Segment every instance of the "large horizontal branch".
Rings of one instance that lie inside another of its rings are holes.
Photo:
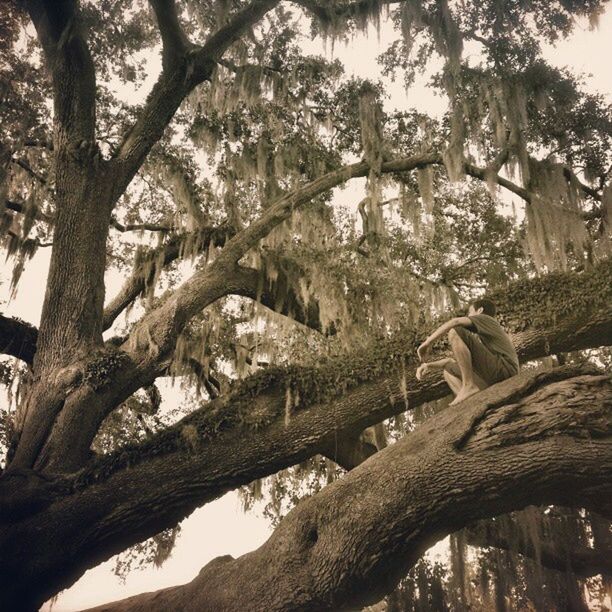
[[[35,327],[21,320],[4,316],[0,314],[0,353],[15,357],[31,365],[36,351],[36,345],[38,333]]]
[[[91,523],[90,544],[77,554],[87,568],[135,543],[173,525],[196,508],[234,488],[283,469],[321,452],[329,453],[337,441],[400,412],[448,394],[447,385],[432,378],[418,382],[414,376],[416,348],[427,330],[420,333],[408,331],[382,345],[346,355],[334,362],[322,362],[319,368],[269,368],[250,379],[234,395],[216,400],[140,446],[125,449],[90,466],[68,487],[75,492],[59,500],[56,511],[65,516],[68,508],[78,505]],[[558,274],[513,285],[503,292],[493,294],[515,339],[522,360],[570,350],[612,344],[612,262],[607,262],[587,274]],[[25,518],[32,505],[25,503],[3,514]],[[287,412],[287,388],[303,399]],[[92,559],[85,550],[103,551]],[[112,497],[113,491],[122,492],[123,498]],[[72,578],[84,570],[80,564]]]
[[[491,517],[535,503],[585,507],[612,514],[612,414],[610,407],[612,380],[609,375],[582,374],[569,368],[538,375],[525,373],[497,385],[464,402],[460,408],[450,407],[428,420],[425,425],[384,450],[314,496],[302,501],[280,524],[268,541],[260,548],[237,559],[227,556],[213,560],[187,585],[136,596],[95,610],[242,610],[347,610],[374,603],[388,593],[432,544],[474,520]]]

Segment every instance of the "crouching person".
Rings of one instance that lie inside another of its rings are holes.
[[[520,369],[517,354],[508,335],[495,318],[496,310],[495,305],[488,299],[479,299],[470,304],[467,316],[453,318],[439,327],[418,347],[417,352],[422,363],[416,371],[416,376],[419,380],[428,372],[442,370],[445,380],[456,396],[451,405],[457,404],[483,389],[517,374]],[[431,362],[426,361],[431,345],[447,333],[448,338],[454,357]]]

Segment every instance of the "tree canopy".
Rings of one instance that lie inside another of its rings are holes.
[[[214,560],[187,586],[135,598],[120,609],[246,609],[313,610],[363,607],[387,596],[386,609],[511,609],[585,605],[582,590],[603,601],[612,573],[608,563],[612,460],[609,364],[611,343],[612,114],[609,100],[587,88],[581,76],[548,64],[541,48],[570,35],[578,19],[596,25],[607,1],[301,0],[118,0],[23,0],[0,4],[0,235],[10,268],[10,292],[17,292],[23,270],[51,251],[42,312],[37,326],[0,314],[0,375],[11,401],[0,409],[0,442],[6,455],[0,476],[0,601],[11,609],[35,609],[103,560],[124,550],[162,562],[172,546],[180,521],[194,509],[240,486],[247,506],[264,494],[277,531],[261,549],[243,558]],[[444,408],[448,388],[441,380],[415,380],[416,348],[434,325],[485,293],[497,303],[501,321],[512,334],[526,372],[471,399],[464,408]],[[381,24],[392,24],[396,40],[379,56],[380,80],[349,76],[341,62],[303,51],[309,37],[333,46]],[[442,114],[426,113],[410,104],[410,89],[425,73],[447,107]],[[452,533],[450,570],[431,565],[423,555],[430,545]],[[385,88],[391,78],[405,84],[407,104],[392,109]],[[164,401],[163,379],[179,381],[184,399],[178,406]],[[116,295],[106,295],[110,278],[124,281]],[[386,443],[368,429],[384,422]],[[467,545],[480,552],[467,570]],[[544,590],[529,563],[547,575]]]

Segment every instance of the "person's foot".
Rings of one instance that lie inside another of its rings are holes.
[[[453,401],[448,405],[455,405],[461,402],[475,394],[480,391],[479,387],[474,384],[467,386],[463,386]]]

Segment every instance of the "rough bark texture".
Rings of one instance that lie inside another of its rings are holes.
[[[191,583],[94,609],[101,610],[320,610],[353,609],[376,601],[391,589],[431,544],[472,521],[521,508],[531,503],[577,504],[610,514],[612,494],[612,379],[605,375],[583,374],[566,370],[537,375],[526,373],[487,390],[457,407],[448,408],[396,444],[380,452],[317,495],[301,503],[281,523],[269,540],[261,548],[240,558],[222,557],[210,562]]]
[[[219,298],[232,293],[254,297],[315,327],[318,315],[288,291],[286,303],[278,303],[278,286],[260,283],[255,272],[239,267],[239,260],[269,232],[318,195],[371,170],[365,161],[330,172],[265,206],[263,216],[229,239],[217,257],[143,317],[121,347],[103,343],[102,332],[150,281],[146,274],[134,276],[104,313],[105,246],[116,203],[185,98],[199,84],[208,79],[225,51],[280,2],[276,0],[251,0],[199,46],[191,42],[182,29],[174,0],[151,0],[162,42],[163,71],[110,160],[102,157],[96,143],[95,73],[76,0],[23,0],[39,36],[51,81],[54,111],[54,233],[50,269],[39,331],[0,318],[0,336],[4,350],[32,364],[32,375],[16,419],[17,436],[10,450],[8,468],[0,477],[0,608],[31,609],[76,580],[87,568],[181,520],[195,508],[233,488],[323,451],[346,465],[357,464],[372,450],[343,445],[366,427],[396,413],[447,393],[444,383],[414,380],[414,350],[424,330],[412,330],[371,350],[316,369],[297,368],[273,369],[246,381],[234,394],[211,403],[141,446],[91,460],[90,445],[105,418],[133,393],[167,371],[183,328],[190,319]],[[496,296],[524,360],[560,351],[612,344],[611,261],[579,275],[556,275],[514,286]],[[562,433],[553,438],[540,431],[534,440],[520,441],[520,448],[542,448],[544,465],[550,445],[567,441],[564,476],[553,468],[538,481],[525,461],[505,464],[504,444],[493,449],[477,447],[493,435],[480,430],[454,451],[468,463],[443,464],[449,447],[445,429],[433,444],[441,454],[421,457],[437,470],[439,486],[448,485],[447,474],[467,477],[483,455],[499,453],[499,497],[493,480],[477,484],[493,488],[485,516],[508,507],[508,481],[537,482],[545,499],[553,499],[550,481],[570,485],[581,500],[594,498],[587,484],[593,447],[608,453],[607,438],[594,436],[589,447],[572,436],[599,426],[597,414],[587,411],[581,429],[560,419]],[[368,549],[358,569],[361,586],[354,590],[354,575],[333,552],[349,559],[341,536],[335,543],[317,546],[307,581],[297,565],[292,601],[323,607],[362,599],[359,588],[374,586],[386,564],[381,550]],[[390,531],[380,533],[392,556],[401,551],[404,560],[451,527],[436,510],[425,522],[426,530],[407,534],[405,528],[427,517],[423,509],[402,515],[395,507]],[[303,525],[293,519],[275,537],[290,557],[309,567],[301,555],[334,529],[331,515],[320,524],[310,519],[302,538]],[[328,515],[327,497],[344,490],[359,509],[358,484],[370,487],[365,466],[321,498],[297,513]],[[404,172],[443,161],[436,152],[383,162],[381,173]],[[589,376],[574,383],[597,408],[603,384]],[[363,527],[376,532],[390,508],[365,506]],[[415,466],[395,451],[383,456],[410,475]],[[301,402],[285,420],[286,390],[300,391]],[[466,518],[479,513],[472,497],[453,493],[455,503],[464,503]],[[405,447],[416,452],[428,434],[421,432]],[[270,609],[288,602],[290,588],[270,602]],[[244,560],[222,565],[229,579]],[[527,198],[520,188],[498,177],[500,184]],[[220,609],[241,595],[228,591]],[[253,592],[270,587],[252,577]],[[482,170],[468,166],[465,172],[482,179]],[[573,472],[581,452],[584,456],[583,471]],[[176,257],[171,245],[163,260]],[[323,6],[304,2],[315,13]],[[346,517],[338,515],[341,535]],[[246,577],[257,566],[245,564]],[[288,536],[294,523],[298,538]],[[426,476],[414,474],[416,485]],[[376,457],[365,465],[380,465]]]

